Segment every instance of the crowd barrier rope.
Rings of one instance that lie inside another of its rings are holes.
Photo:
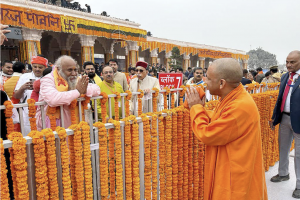
[[[138,116],[130,115],[127,101],[132,97],[138,102],[143,96],[142,92],[106,95],[89,99],[78,98],[78,106],[86,109],[88,100],[94,101],[94,107],[97,99],[110,102],[112,98],[120,98],[122,111],[121,119],[112,119],[111,111],[109,111],[110,121],[98,121],[98,114],[95,108],[94,119],[89,109],[79,113],[80,124],[73,123],[70,127],[53,127],[46,129],[44,122],[42,132],[36,130],[35,117],[35,106],[45,107],[45,102],[35,102],[30,99],[27,104],[19,104],[13,105],[7,101],[0,109],[5,109],[8,131],[8,140],[0,140],[1,160],[1,199],[9,199],[7,176],[7,168],[11,168],[15,199],[169,199],[203,199],[205,151],[206,147],[194,135],[190,125],[189,110],[183,107],[183,98],[186,88],[183,86],[177,89],[152,90],[153,98],[148,100],[149,112]],[[252,84],[245,87],[256,103],[260,114],[263,155],[266,172],[278,160],[278,125],[273,132],[268,125],[278,94],[278,84]],[[21,133],[13,132],[11,116],[12,108],[17,107],[19,111],[28,106],[32,131],[25,137]],[[208,110],[213,110],[219,101],[213,96],[212,100],[207,102],[205,106]],[[6,166],[4,152],[8,148],[10,155],[10,166]],[[138,103],[136,110],[142,110]],[[44,121],[46,112],[41,116]],[[206,86],[199,86],[205,90]],[[63,120],[63,111],[61,116]]]

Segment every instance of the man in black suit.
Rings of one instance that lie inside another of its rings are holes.
[[[241,81],[241,83],[244,85],[253,83],[251,82],[252,81],[244,77],[247,77],[248,71],[247,69],[243,69],[243,77]]]
[[[300,76],[299,78],[300,70],[300,51],[292,51],[288,56],[286,60],[286,66],[289,73],[284,74],[281,78],[281,81],[278,98],[273,112],[272,121],[270,121],[270,126],[274,131],[274,126],[280,123],[279,130],[279,135],[278,139],[279,143],[279,163],[278,174],[270,179],[273,182],[278,182],[285,181],[289,180],[289,154],[292,141],[295,140],[295,154],[294,161],[295,165],[296,181],[296,187],[293,193],[293,198],[300,198],[300,131]]]

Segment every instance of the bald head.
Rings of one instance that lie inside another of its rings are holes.
[[[296,50],[291,52],[290,52],[288,56],[287,55],[286,64],[287,70],[290,72],[297,72],[300,68],[300,51]]]
[[[214,74],[220,79],[218,80],[223,79],[230,84],[233,84],[240,83],[241,80],[243,76],[243,73],[239,63],[234,59],[230,58],[221,58],[223,59],[218,59],[214,61],[210,67],[211,67]]]
[[[300,58],[300,51],[296,50],[293,51],[288,54],[291,55],[298,55]]]

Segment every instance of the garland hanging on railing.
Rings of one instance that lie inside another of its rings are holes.
[[[133,196],[132,191],[132,152],[131,133],[131,126],[129,117],[127,117],[121,121],[125,121],[124,134],[124,138],[125,164],[125,177],[126,195],[126,199],[132,199]]]
[[[104,200],[108,199],[109,190],[108,187],[108,168],[107,149],[107,131],[105,127],[105,124],[101,122],[98,122],[94,123],[94,125],[97,129],[98,127],[99,146],[99,157],[100,173],[101,199],[105,199]]]
[[[143,109],[142,103],[142,99],[144,95],[144,92],[140,89],[137,91],[141,93],[137,95],[138,99],[138,116],[140,116],[143,112],[142,107]]]
[[[165,144],[165,135],[164,130],[165,132],[164,118],[163,116],[159,116],[159,126],[158,124],[159,130],[159,167],[160,185],[160,198],[161,200],[165,200],[166,198],[165,183],[166,185],[165,179],[166,181],[165,170],[165,159],[166,155]]]
[[[41,131],[44,136],[45,134],[46,140],[46,146],[47,170],[48,176],[49,194],[49,199],[59,199],[59,191],[57,177],[56,153],[55,138],[53,131],[50,129],[44,129]]]
[[[203,198],[204,194],[204,167],[205,159],[204,161],[205,155],[205,147],[204,143],[200,142],[199,143],[199,160],[198,158],[199,162],[199,184],[198,189],[199,191],[198,196],[199,194],[199,199]]]
[[[121,97],[119,92],[115,92],[113,93],[117,96],[115,98],[114,96],[114,101],[115,105],[114,106],[115,116],[115,120],[118,121],[119,121],[119,100]]]
[[[152,118],[151,135],[151,155],[152,163],[151,167],[152,175],[152,199],[157,199],[157,187],[158,183],[157,176],[157,115],[153,113],[151,114]]]
[[[130,119],[132,122],[132,134],[131,132],[132,138],[132,172],[133,170],[132,176],[133,194],[133,199],[135,200],[139,200],[140,198],[140,186],[139,167],[139,126],[137,123],[136,117],[132,115],[131,117],[130,115]]]
[[[76,112],[77,100],[78,99],[74,99],[69,106],[71,114],[71,122],[72,126],[73,124],[77,124]]]
[[[145,155],[144,166],[145,164],[144,173],[145,195],[145,199],[151,199],[151,135],[150,128],[149,119],[146,114],[142,114],[140,117],[142,118],[143,124],[144,142],[144,151]]]
[[[179,90],[180,96],[180,105],[183,105],[183,98],[185,94],[186,90],[186,87],[183,85],[181,85],[180,88],[184,89],[180,91]]]
[[[132,95],[131,91],[128,90],[124,92],[128,94],[127,95],[125,98],[126,98],[125,105],[125,117],[129,117],[130,113],[130,111],[129,107],[130,107],[129,103],[132,97]]]
[[[176,92],[172,91],[171,94],[171,109],[174,109],[175,107],[175,96]]]
[[[114,131],[113,129],[109,129],[109,148],[109,171],[110,191],[110,199],[116,199],[115,190],[115,150],[115,142]]]
[[[167,91],[163,93],[164,99],[164,109],[168,109],[167,97],[170,93],[170,88],[166,87],[163,89]]]
[[[28,109],[29,111],[28,116],[31,118],[29,118],[31,130],[37,130],[36,122],[36,118],[35,117],[36,113],[35,100],[33,99],[28,99],[27,101],[28,105]]]
[[[178,197],[179,199],[183,199],[183,189],[182,191],[183,185],[183,106],[179,106],[181,107],[177,107],[177,139],[178,157]]]
[[[199,160],[199,150],[198,148],[199,144],[198,146],[199,141],[197,137],[194,137],[194,143],[193,141],[194,147],[194,159],[193,163],[194,175],[193,186],[194,184],[193,191],[193,199],[198,200],[199,196],[198,197],[199,191],[199,163],[198,158]]]
[[[107,112],[106,107],[106,103],[108,100],[108,96],[105,92],[101,92],[100,96],[102,96],[101,100],[100,98],[101,108],[101,112],[102,122],[105,123],[106,123],[106,118]]]
[[[177,142],[178,144],[177,127],[177,113],[175,109],[173,109],[171,110],[172,114],[172,151],[172,184],[173,188],[172,197],[174,199],[178,199],[178,147]]]
[[[188,153],[189,159],[188,157],[189,162],[188,166],[189,166],[188,176],[189,186],[188,184],[189,195],[189,199],[193,199],[194,198],[193,189],[194,176],[193,159],[194,155],[193,152],[193,148],[194,136],[191,124],[190,122],[189,125],[187,128],[189,128],[189,134]]]
[[[166,157],[166,161],[165,165],[166,173],[166,199],[168,200],[172,200],[172,153],[173,155],[172,148],[172,115],[170,111],[167,112],[166,123],[165,135]]]
[[[81,129],[82,135],[83,155],[84,172],[85,194],[86,200],[93,200],[93,186],[91,160],[90,138],[90,127],[87,122],[83,122],[82,120],[79,125]]]
[[[0,178],[1,186],[0,199],[5,200],[10,200],[10,196],[8,182],[7,174],[8,170],[7,169],[6,160],[4,154],[4,149],[3,140],[4,139],[0,138],[0,145],[1,161],[0,166],[1,164],[1,171]]]
[[[159,89],[155,88],[151,89],[155,91],[155,93],[152,93],[152,100],[153,108],[153,112],[157,112],[157,98],[159,94]]]
[[[184,109],[183,112],[183,152],[183,199],[189,199],[188,195],[189,193],[188,187],[189,185],[189,179],[188,175],[189,169],[189,125],[190,121],[189,112],[187,109]]]
[[[56,117],[55,115],[57,107],[56,109],[56,107],[52,107],[48,106],[47,111],[47,115],[49,118],[52,131],[55,131],[56,127]]]
[[[72,199],[71,190],[72,190],[71,186],[70,173],[69,175],[70,170],[69,165],[70,167],[69,158],[69,154],[66,139],[67,136],[66,131],[65,129],[61,127],[57,127],[56,130],[60,139],[61,156],[62,174],[63,192],[63,194],[64,200],[70,200]]]
[[[116,185],[117,195],[117,199],[124,199],[123,194],[123,175],[122,158],[122,154],[121,135],[120,126],[120,122],[115,120],[110,119],[109,123],[113,123],[115,128],[114,127],[115,141],[115,147],[116,151],[115,155],[116,159]]]

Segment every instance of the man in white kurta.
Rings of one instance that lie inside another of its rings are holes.
[[[148,73],[147,69],[148,63],[140,61],[139,60],[136,64],[136,72],[137,78],[135,78],[131,80],[129,90],[132,92],[136,92],[140,89],[144,91],[144,97],[142,101],[143,109],[143,113],[146,113],[150,111],[150,106],[145,104],[147,103],[146,102],[145,97],[147,100],[147,96],[151,96],[150,91],[154,88],[156,88],[160,90],[160,87],[158,79],[154,77],[151,77],[147,75]],[[137,109],[138,111],[137,102],[137,98],[134,102],[135,95],[133,95],[131,100],[130,103],[130,112],[137,116]],[[136,102],[135,104],[133,103]]]

